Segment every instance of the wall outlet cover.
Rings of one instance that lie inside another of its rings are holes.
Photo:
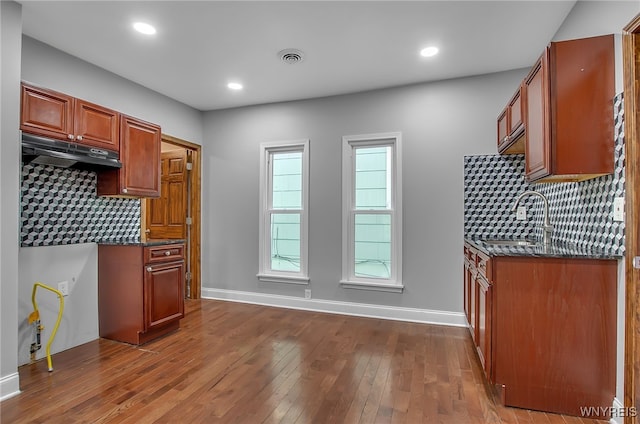
[[[613,220],[619,222],[625,221],[624,220],[624,207],[625,209],[624,197],[616,197],[615,199],[614,197],[613,208]]]
[[[305,289],[304,294],[305,295],[305,299],[311,299],[311,290],[309,289]]]
[[[63,281],[58,283],[58,291],[64,296],[68,296],[69,294],[69,285],[68,281]]]
[[[524,206],[518,206],[516,213],[516,219],[519,220],[526,220],[527,216],[526,211],[526,207]]]

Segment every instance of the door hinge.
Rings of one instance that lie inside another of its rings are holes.
[[[186,170],[190,170],[189,171],[193,169],[193,163],[189,162],[187,162],[186,165]]]
[[[185,276],[186,281],[191,281],[192,277],[191,272],[187,272],[186,271]]]
[[[637,269],[640,269],[640,256],[636,256],[635,258],[634,256],[632,263],[633,263],[633,267]]]
[[[192,217],[186,217],[186,220],[185,221],[186,225],[191,225],[193,224],[192,219]]]

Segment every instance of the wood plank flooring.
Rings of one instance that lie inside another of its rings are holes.
[[[607,422],[538,412],[500,406],[486,386],[467,329],[316,313],[210,300],[186,300],[186,314],[179,331],[139,347],[100,339],[52,356],[54,372],[48,373],[45,359],[19,368],[22,394],[0,403],[0,422],[5,423],[262,423],[423,423],[594,424]]]

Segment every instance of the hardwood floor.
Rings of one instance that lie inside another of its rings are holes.
[[[48,373],[45,359],[19,368],[22,394],[0,403],[0,420],[4,423],[337,423],[425,423],[594,424],[607,422],[544,413],[500,406],[488,391],[467,329],[316,313],[210,300],[186,300],[186,314],[179,331],[139,347],[100,339],[52,356],[54,372]]]

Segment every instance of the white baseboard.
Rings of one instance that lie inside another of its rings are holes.
[[[17,395],[20,393],[19,384],[19,375],[17,372],[0,378],[0,401],[4,400]]]
[[[201,298],[231,301],[277,307],[319,312],[393,320],[463,327],[467,326],[465,315],[461,313],[433,310],[387,306],[315,299],[307,299],[298,297],[210,288],[201,288]]]

